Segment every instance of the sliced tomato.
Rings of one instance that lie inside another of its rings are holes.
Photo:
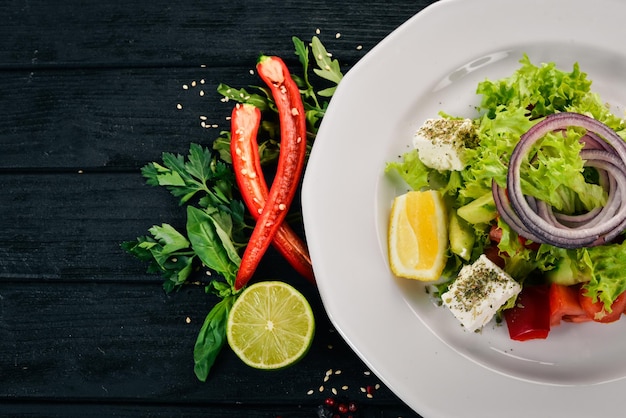
[[[590,318],[597,322],[608,323],[613,322],[619,319],[626,308],[626,292],[624,292],[617,297],[611,306],[611,312],[605,309],[603,302],[599,301],[593,302],[592,298],[586,295],[586,291],[582,286],[578,293],[578,298],[582,308]]]
[[[525,341],[533,339],[546,339],[550,330],[549,291],[547,286],[536,285],[534,286],[524,286],[521,293],[518,296],[515,307],[504,311],[504,316],[507,323],[509,334],[511,339],[519,341]]]
[[[591,320],[581,305],[579,299],[579,285],[568,286],[552,283],[549,289],[550,320],[551,326],[559,325],[561,321],[574,322],[586,322]]]

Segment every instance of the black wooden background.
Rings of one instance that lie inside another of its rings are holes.
[[[162,152],[187,153],[190,141],[208,145],[228,124],[231,105],[220,102],[216,89],[219,82],[241,87],[260,83],[250,71],[260,53],[277,54],[296,67],[291,36],[309,40],[316,32],[346,71],[380,40],[432,1],[311,0],[306,2],[262,0],[249,2],[145,0],[125,2],[106,0],[3,0],[0,9],[0,417],[80,417],[91,416],[141,417],[316,417],[316,407],[335,390],[358,403],[362,417],[417,417],[376,378],[332,329],[314,287],[298,277],[272,249],[257,274],[260,279],[281,279],[295,284],[311,301],[319,324],[312,351],[298,365],[275,373],[249,369],[225,348],[206,383],[197,382],[193,372],[192,346],[206,313],[216,300],[204,293],[203,287],[190,285],[175,294],[164,294],[161,277],[145,273],[145,265],[120,250],[120,242],[145,234],[151,225],[167,222],[180,226],[185,216],[168,192],[146,185],[138,170],[148,162],[159,160]],[[324,376],[329,369],[341,371],[324,383]],[[361,390],[368,385],[375,389],[371,400]]]

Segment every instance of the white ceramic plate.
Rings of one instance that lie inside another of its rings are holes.
[[[466,333],[447,310],[433,306],[420,283],[393,278],[389,270],[386,251],[387,219],[392,198],[405,190],[384,176],[384,165],[409,149],[413,133],[424,120],[442,110],[455,115],[473,116],[479,98],[474,94],[477,83],[485,78],[496,79],[510,75],[518,66],[523,53],[527,53],[533,63],[553,61],[568,72],[576,61],[594,82],[592,88],[622,116],[626,99],[626,3],[616,0],[444,0],[424,9],[379,44],[346,75],[335,95],[320,130],[304,177],[303,204],[306,233],[323,302],[334,325],[355,351],[398,396],[425,418],[455,417],[615,416],[623,414],[622,392],[626,390],[626,319],[613,324],[562,325],[553,329],[548,339],[517,343],[509,340],[506,327],[487,326],[481,334]]]

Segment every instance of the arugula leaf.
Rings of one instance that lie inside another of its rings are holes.
[[[222,83],[217,86],[217,91],[228,100],[232,100],[237,102],[250,104],[258,108],[262,111],[268,110],[270,99],[268,95],[262,96],[255,93],[250,93],[243,88],[239,89],[234,88]],[[256,88],[262,91],[266,91],[258,87]]]
[[[336,84],[339,84],[343,77],[339,63],[336,59],[331,59],[330,55],[317,36],[314,36],[311,43],[312,53],[319,68],[312,69],[316,74],[321,77]],[[335,86],[318,92],[319,95],[325,97],[329,97],[333,95],[337,86]]]
[[[194,372],[199,380],[204,382],[207,378],[211,368],[215,362],[218,355],[226,342],[226,326],[229,313],[236,298],[237,297],[231,295],[226,297],[216,304],[208,314],[198,334],[193,353],[194,361]]]

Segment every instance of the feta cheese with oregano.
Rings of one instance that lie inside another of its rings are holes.
[[[477,138],[473,122],[469,119],[449,119],[440,118],[436,119],[427,119],[414,135],[413,144],[417,150],[420,160],[428,167],[441,171],[461,171],[465,166],[464,155],[466,148],[471,148],[476,144]]]
[[[443,303],[462,324],[467,330],[473,332],[487,324],[504,304],[521,291],[521,286],[512,277],[490,260],[483,253],[473,264],[464,266],[460,271],[457,278],[450,286],[447,292],[441,295]]]

